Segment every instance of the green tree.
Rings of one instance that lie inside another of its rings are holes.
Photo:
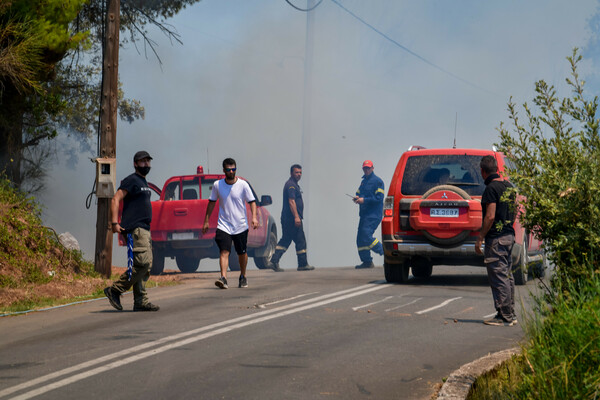
[[[543,241],[551,259],[556,265],[556,277],[561,288],[579,282],[598,272],[600,256],[600,160],[600,139],[598,135],[599,122],[596,116],[598,105],[597,96],[589,100],[584,95],[584,82],[578,74],[577,67],[582,58],[577,48],[568,59],[571,67],[571,78],[565,79],[572,91],[571,96],[560,99],[554,87],[541,80],[535,83],[535,97],[531,108],[526,102],[523,106],[525,117],[524,123],[520,119],[515,105],[511,100],[508,105],[509,117],[512,121],[510,129],[502,123],[499,128],[501,140],[499,147],[516,165],[509,172],[511,179],[526,198],[523,204],[525,211],[522,220],[525,227]]]
[[[64,128],[75,138],[89,145],[97,131],[101,78],[103,33],[106,0],[3,0],[0,4],[0,172],[4,171],[15,186],[23,188],[27,181],[27,191],[36,191],[43,187],[44,169],[40,167],[53,152],[47,145],[57,134],[58,128]],[[121,44],[141,42],[154,53],[160,62],[152,41],[147,34],[148,24],[156,25],[171,39],[179,41],[178,36],[164,21],[198,0],[121,0]],[[130,123],[144,116],[144,109],[138,101],[126,99],[120,89],[119,94],[119,114],[121,119]]]

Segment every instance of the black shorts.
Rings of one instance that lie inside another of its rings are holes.
[[[247,250],[248,229],[238,234],[231,235],[217,228],[215,236],[215,240],[220,251],[226,251],[231,252],[231,245],[233,241],[235,249],[238,254],[245,254]]]

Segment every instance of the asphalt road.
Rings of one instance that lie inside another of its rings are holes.
[[[122,297],[125,311],[119,312],[110,307],[106,299],[19,316],[0,318],[0,399],[262,399],[428,399],[442,379],[462,365],[487,354],[514,346],[523,336],[522,325],[514,327],[493,327],[482,324],[483,319],[495,314],[484,268],[467,267],[435,267],[433,277],[427,282],[413,281],[403,285],[385,284],[382,267],[369,270],[356,270],[352,268],[325,268],[306,272],[288,271],[281,273],[249,269],[249,288],[237,289],[237,276],[230,275],[230,290],[219,290],[214,285],[215,273],[188,274],[184,285],[149,289],[150,300],[162,307],[159,312],[133,313],[131,293]],[[537,286],[531,282],[517,291],[519,321],[523,321],[523,309],[530,301],[529,292]]]

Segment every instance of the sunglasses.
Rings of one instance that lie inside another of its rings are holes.
[[[224,168],[224,171],[227,172],[235,172],[237,168]]]

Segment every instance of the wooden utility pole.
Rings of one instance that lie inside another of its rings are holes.
[[[104,50],[103,81],[101,102],[100,135],[100,157],[107,158],[116,158],[116,139],[118,92],[118,68],[119,46],[120,12],[120,0],[108,0],[107,8]],[[112,264],[112,254],[113,234],[111,229],[110,212],[110,198],[98,198],[96,233],[95,264],[95,270],[106,277],[110,277]]]

